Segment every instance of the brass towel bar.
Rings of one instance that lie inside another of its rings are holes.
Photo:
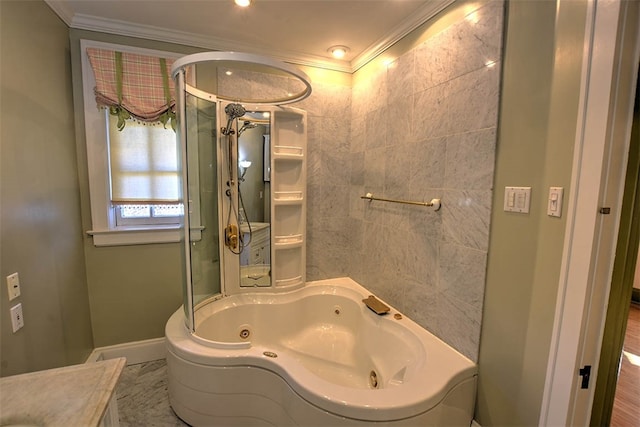
[[[411,201],[391,199],[376,197],[373,196],[372,193],[368,193],[364,196],[362,196],[359,198],[369,200],[370,202],[375,200],[380,201],[403,204],[416,205],[428,207],[433,207],[436,212],[441,208],[441,199],[433,199],[429,202],[425,202]]]

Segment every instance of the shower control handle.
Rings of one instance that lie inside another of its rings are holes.
[[[225,229],[225,245],[233,250],[237,248],[238,244],[238,226],[235,224],[229,224]]]

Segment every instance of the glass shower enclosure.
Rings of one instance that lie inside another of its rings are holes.
[[[305,280],[306,154],[306,111],[283,106],[309,97],[311,89],[308,77],[295,67],[256,55],[227,52],[206,52],[184,57],[174,63],[172,75],[176,82],[177,94],[178,137],[180,141],[185,212],[182,240],[183,274],[183,297],[186,326],[192,333],[196,332],[198,310],[213,301],[233,293],[284,290],[302,286]]]

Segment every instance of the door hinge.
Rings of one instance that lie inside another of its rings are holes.
[[[599,209],[599,213],[602,214],[606,214],[606,215],[610,214],[611,210],[611,208],[609,207],[602,207]]]
[[[579,374],[582,378],[581,387],[583,389],[587,389],[589,386],[589,382],[591,370],[591,365],[585,365],[583,368],[579,369]]]

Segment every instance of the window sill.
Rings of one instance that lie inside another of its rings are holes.
[[[115,229],[103,230],[90,230],[86,232],[93,237],[93,242],[95,247],[137,245],[167,243],[176,243],[181,241],[181,226],[156,226],[151,228],[139,227],[124,227]],[[191,241],[197,241],[201,240],[201,233],[204,227],[193,227],[191,233]]]

